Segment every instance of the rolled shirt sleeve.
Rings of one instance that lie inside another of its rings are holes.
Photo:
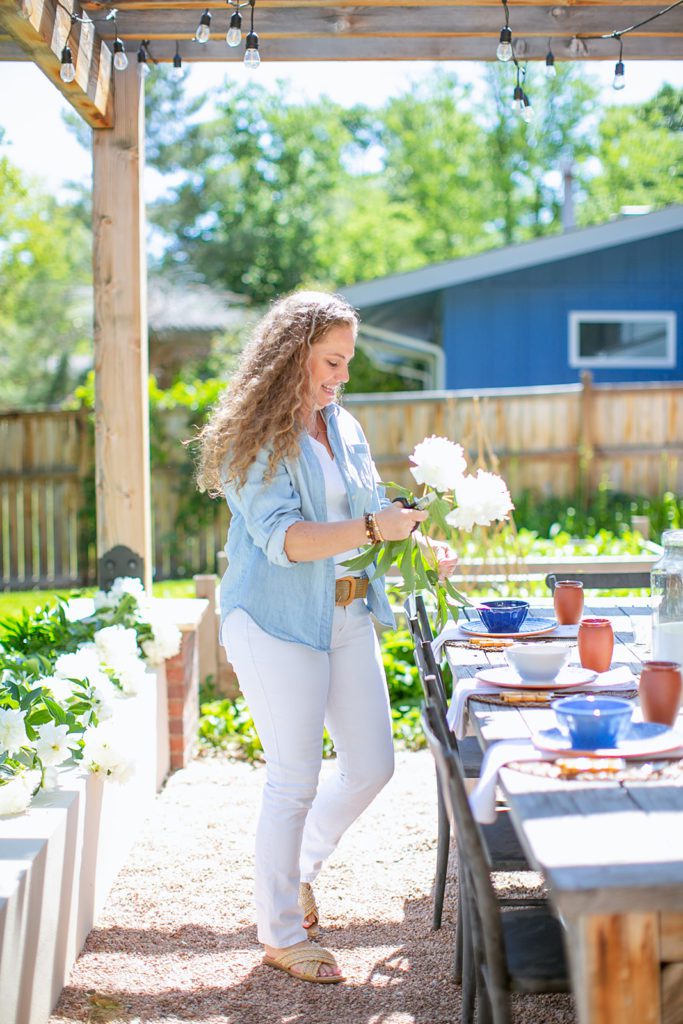
[[[276,466],[274,475],[266,481],[265,477],[268,461],[268,450],[263,448],[249,468],[245,483],[239,489],[231,482],[224,481],[224,492],[231,510],[241,515],[247,530],[256,545],[262,550],[269,562],[282,567],[289,567],[297,564],[289,559],[285,551],[285,539],[287,530],[295,523],[304,520],[300,496],[295,489],[290,475],[282,459]]]

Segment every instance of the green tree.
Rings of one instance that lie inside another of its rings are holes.
[[[92,332],[88,310],[83,301],[83,287],[90,279],[91,249],[89,235],[70,214],[69,208],[41,190],[37,182],[23,175],[5,155],[0,155],[0,405],[6,407],[52,403],[64,397],[71,385],[70,356],[89,349]]]
[[[675,110],[666,103],[660,109],[654,100],[644,106],[638,105],[606,108],[599,125],[596,156],[599,162],[599,172],[586,182],[586,199],[579,210],[580,222],[586,224],[599,223],[619,213],[624,205],[640,205],[658,208],[683,201],[683,132],[669,126],[675,123]]]

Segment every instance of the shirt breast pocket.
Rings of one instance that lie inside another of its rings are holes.
[[[360,487],[365,491],[373,492],[375,487],[375,483],[372,458],[368,443],[356,443],[348,445],[350,468]]]

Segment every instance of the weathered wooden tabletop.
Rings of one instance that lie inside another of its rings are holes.
[[[683,1022],[683,776],[674,772],[670,779],[641,781],[596,781],[591,775],[562,780],[505,767],[499,778],[517,831],[531,864],[542,873],[552,900],[568,927],[574,989],[581,1022],[676,1024]],[[636,673],[650,652],[650,610],[644,601],[603,601],[591,604],[589,613],[610,616],[616,634],[613,665],[626,664]],[[520,737],[557,724],[551,708],[497,706],[469,699],[470,723],[484,749],[497,740]],[[447,646],[447,657],[457,677],[473,675],[484,665],[504,664],[504,655]],[[618,970],[620,982],[603,974]],[[569,662],[579,662],[575,648]],[[677,724],[683,735],[683,714]]]

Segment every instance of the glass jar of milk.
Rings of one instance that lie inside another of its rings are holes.
[[[652,642],[653,658],[657,660],[678,662],[683,665],[683,530],[668,530],[662,534],[663,555],[653,566],[651,572],[651,585],[653,618]]]

